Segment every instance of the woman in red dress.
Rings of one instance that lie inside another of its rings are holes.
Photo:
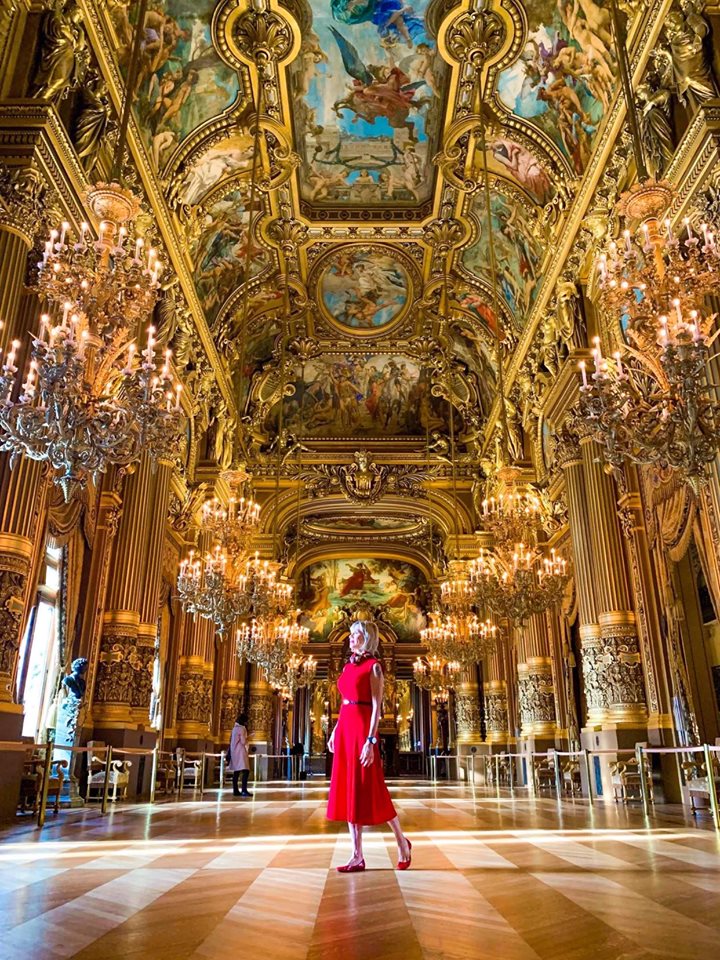
[[[377,736],[382,709],[383,680],[382,669],[376,655],[379,640],[377,626],[370,621],[355,621],[350,629],[350,646],[352,654],[338,680],[338,687],[343,699],[338,721],[328,741],[328,748],[334,755],[327,813],[328,819],[347,821],[353,845],[353,853],[349,863],[338,868],[338,872],[357,872],[366,869],[362,848],[363,827],[387,822],[394,833],[398,846],[398,869],[407,869],[411,862],[411,843],[404,835],[384,780]]]

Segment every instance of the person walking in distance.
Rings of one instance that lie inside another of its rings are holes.
[[[352,855],[348,863],[337,868],[342,874],[366,870],[362,843],[363,827],[387,822],[394,834],[398,847],[398,870],[410,868],[412,844],[404,835],[385,783],[377,735],[382,712],[383,678],[381,665],[376,655],[379,641],[378,628],[374,622],[358,620],[352,624],[349,638],[351,655],[338,680],[338,688],[343,699],[337,723],[328,741],[328,749],[334,754],[327,812],[327,819],[347,821],[353,845]]]
[[[239,714],[233,727],[232,731],[229,752],[230,766],[233,782],[233,796],[251,797],[253,795],[248,791],[249,765],[247,719],[247,714],[243,712]],[[239,780],[242,775],[242,788],[239,790]]]

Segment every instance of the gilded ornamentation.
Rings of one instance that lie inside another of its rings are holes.
[[[45,186],[40,174],[34,167],[9,167],[0,161],[0,223],[21,234],[30,246],[42,225],[43,205],[45,198]]]
[[[491,691],[486,690],[484,696],[486,730],[490,739],[502,737],[507,737],[509,728],[507,696],[505,691]]]
[[[154,653],[154,647],[139,645],[135,636],[129,635],[123,636],[118,628],[111,629],[106,628],[101,643],[94,698],[97,704],[124,704],[129,707],[149,709],[152,695],[152,680]]]
[[[342,492],[346,498],[352,502],[367,504],[377,503],[385,494],[396,493],[418,497],[423,496],[422,483],[434,470],[423,467],[379,464],[373,461],[368,451],[360,450],[355,452],[353,462],[347,465],[333,466],[322,464],[316,473],[306,474],[306,488],[309,496],[313,498],[325,496],[334,492]]]
[[[27,575],[27,563],[14,556],[7,555],[0,557],[0,676],[12,676],[20,640],[19,634],[22,615],[22,608]],[[0,700],[6,699],[7,691],[0,687]]]
[[[272,743],[272,728],[274,716],[274,699],[272,693],[264,691],[260,693],[251,692],[250,703],[248,713],[248,730],[252,740],[260,740],[268,743]]]
[[[663,25],[663,31],[669,45],[677,94],[682,103],[687,103],[692,110],[705,101],[718,96],[718,86],[713,73],[707,42],[710,32],[709,24],[703,15],[705,4],[702,0],[677,0],[666,16]]]
[[[183,672],[180,680],[177,705],[177,720],[181,723],[205,723],[210,724],[212,713],[212,678],[205,677],[202,671],[196,672]],[[230,718],[228,726],[232,727],[236,714]]]
[[[457,736],[460,742],[470,742],[479,739],[482,719],[481,706],[477,693],[471,693],[455,692],[455,709]]]
[[[64,97],[83,82],[89,65],[89,49],[82,21],[82,10],[75,0],[53,0],[51,7],[44,15],[40,32],[40,57],[31,88],[32,97],[54,101]]]
[[[630,635],[604,636],[596,641],[584,640],[582,648],[582,672],[587,703],[590,711],[608,711],[628,705],[633,707],[644,706],[645,700],[644,685],[638,639],[634,632]]]
[[[476,70],[482,69],[488,61],[497,56],[502,47],[506,33],[502,19],[495,12],[480,8],[461,15],[451,25],[446,40],[448,52],[459,62],[466,61]]]
[[[81,105],[74,123],[73,141],[78,155],[87,174],[91,175],[99,160],[102,149],[107,146],[108,137],[112,135],[116,127],[113,117],[107,84],[99,73],[93,72],[86,77],[81,89],[82,93]]]
[[[556,720],[554,686],[552,673],[548,670],[541,672],[529,672],[519,676],[518,683],[519,707],[522,728],[530,730],[537,724],[552,724]]]

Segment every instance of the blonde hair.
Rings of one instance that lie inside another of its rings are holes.
[[[377,652],[379,643],[379,634],[377,625],[370,621],[362,620],[358,620],[353,622],[350,628],[350,634],[360,632],[363,636],[363,645],[360,651],[361,653],[373,655]]]

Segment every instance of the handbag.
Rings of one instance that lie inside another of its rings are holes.
[[[232,747],[228,746],[225,758],[227,764],[230,765],[232,760],[231,753],[231,748]]]

